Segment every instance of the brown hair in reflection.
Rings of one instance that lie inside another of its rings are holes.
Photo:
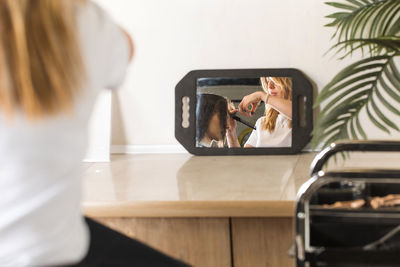
[[[202,147],[221,147],[224,145],[226,137],[227,122],[228,110],[228,100],[222,96],[211,94],[197,94],[196,117],[196,145]]]

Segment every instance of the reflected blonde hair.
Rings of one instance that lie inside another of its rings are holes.
[[[262,128],[263,130],[267,130],[272,133],[275,129],[276,125],[276,121],[279,114],[279,111],[275,110],[275,109],[268,105],[267,104],[266,113],[265,111],[266,116],[261,123],[262,123]],[[284,92],[284,99],[292,100],[292,79],[287,77],[268,77],[268,80],[271,80],[282,88]],[[292,128],[292,122],[290,119],[289,124],[289,128]]]
[[[86,2],[74,0],[0,0],[0,110],[10,119],[18,109],[29,119],[38,118],[68,110],[72,105],[75,96],[84,81],[85,74],[76,32],[76,11],[78,7],[77,2]]]

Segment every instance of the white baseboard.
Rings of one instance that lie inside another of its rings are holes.
[[[184,147],[180,145],[112,145],[111,148],[111,154],[171,154],[184,153],[188,153]]]

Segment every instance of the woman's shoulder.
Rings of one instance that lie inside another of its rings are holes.
[[[290,119],[286,116],[280,113],[279,114],[277,118],[278,119],[284,121],[290,121]]]
[[[261,124],[263,123],[265,116],[261,116],[263,117],[259,117],[256,121],[255,126],[257,130],[261,129]]]
[[[78,11],[78,15],[80,22],[78,25],[81,27],[86,27],[91,26],[97,28],[98,30],[102,28],[109,18],[110,20],[109,16],[105,10],[98,4],[90,0],[87,1],[79,3]]]
[[[279,114],[277,118],[276,125],[280,125],[284,127],[287,127],[291,121],[290,119],[282,114]]]
[[[130,47],[128,39],[119,25],[114,21],[113,17],[106,12],[100,5],[90,0],[83,2],[82,7],[78,13],[78,28],[80,35],[82,54],[86,64],[89,80],[98,84],[97,88],[115,88],[122,83],[130,58]]]
[[[256,124],[261,124],[264,120],[266,117],[267,116],[261,116],[263,117],[259,117],[256,122]]]

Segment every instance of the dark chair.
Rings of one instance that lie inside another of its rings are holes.
[[[400,205],[395,204],[400,200],[396,194],[400,194],[400,170],[379,169],[359,169],[347,171],[323,172],[322,168],[330,157],[339,153],[346,153],[352,151],[379,152],[400,152],[400,142],[385,142],[357,141],[355,142],[337,143],[330,146],[317,155],[311,166],[311,178],[303,184],[298,193],[295,218],[296,226],[295,246],[296,262],[298,267],[307,266],[381,266],[400,266]]]

